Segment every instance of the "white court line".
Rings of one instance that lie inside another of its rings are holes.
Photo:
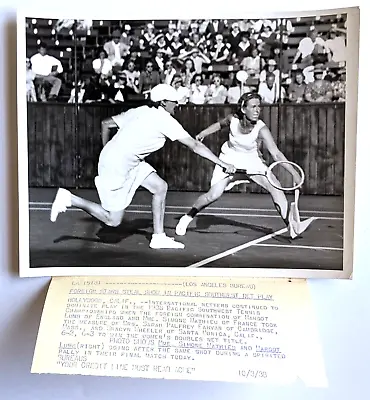
[[[205,259],[189,266],[184,268],[197,268],[203,266],[212,262],[219,259],[226,257],[226,256],[234,254],[239,251],[252,246],[281,234],[287,232],[288,228],[284,228],[280,230],[264,236],[254,240],[230,249],[226,251]]]
[[[214,210],[237,211],[254,211],[273,212],[277,210],[269,208],[270,209],[264,208],[239,208],[233,207],[229,208],[225,207],[207,207],[208,210]],[[314,214],[336,214],[343,215],[343,212],[333,211],[311,210],[300,210],[300,212]],[[29,204],[35,206],[40,205],[51,205],[51,202],[29,202]],[[190,206],[167,206],[166,204],[166,208],[175,209],[188,209]],[[137,205],[133,204],[128,207],[135,208],[151,208],[151,205]]]
[[[260,244],[256,244],[253,246],[260,247],[272,247],[291,248],[303,249],[318,250],[322,250],[339,251],[343,251],[343,248],[323,247],[314,246],[294,245],[290,245],[270,244],[266,244],[262,243]]]
[[[271,218],[282,218],[278,215],[262,214],[251,214],[241,213],[237,214],[229,213],[208,213],[202,212],[199,216],[205,215],[209,216],[242,217],[248,217]],[[126,210],[126,213],[145,214],[152,214],[151,210]],[[51,207],[30,207],[29,210],[32,211],[51,211]],[[326,220],[344,220],[340,217],[328,217],[324,216],[322,217],[317,217],[317,219]],[[182,215],[185,213],[181,212],[168,211],[165,215]],[[81,212],[83,210],[72,208],[68,208],[67,211],[77,211]],[[304,212],[301,212],[301,216],[302,214]]]

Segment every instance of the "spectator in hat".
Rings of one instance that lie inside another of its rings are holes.
[[[199,26],[197,22],[193,22],[190,24],[188,36],[190,37],[194,34],[198,34],[199,32]]]
[[[230,32],[227,37],[227,41],[230,45],[230,51],[233,55],[235,53],[238,46],[241,40],[241,33],[238,22],[233,22],[235,23],[232,23]]]
[[[167,43],[168,48],[172,42],[174,38],[174,36],[176,29],[176,24],[172,23],[169,23],[168,26],[168,30],[165,34],[165,39]]]
[[[226,63],[229,55],[229,50],[228,48],[223,41],[223,37],[222,34],[217,34],[216,37],[216,42],[212,49],[210,51],[210,57],[211,61],[213,64],[217,64]]]
[[[183,42],[180,39],[180,34],[177,32],[176,31],[173,35],[173,39],[169,47],[170,51],[171,49],[172,55],[173,57],[177,57],[185,51]]]
[[[304,98],[306,86],[306,84],[304,81],[304,76],[302,71],[300,70],[296,70],[294,74],[293,82],[291,82],[288,88],[287,93],[289,101],[295,103],[300,103],[304,102],[305,98]]]
[[[130,47],[124,43],[120,41],[121,39],[121,33],[118,29],[112,32],[112,39],[104,44],[104,50],[106,51],[108,59],[111,63],[113,67],[122,67],[124,62],[124,58],[129,54]]]
[[[155,36],[154,29],[155,29],[154,24],[150,23],[148,23],[143,33],[143,35],[141,38],[144,42],[142,46],[145,48],[146,48],[150,47],[155,39],[156,35]]]
[[[331,102],[333,97],[333,91],[332,86],[330,82],[324,79],[324,70],[322,65],[316,65],[314,69],[314,81],[307,84],[305,91],[305,100],[309,102]]]
[[[185,37],[188,35],[190,26],[192,21],[190,20],[185,20],[179,19],[177,23],[177,29],[181,35]]]
[[[263,23],[261,31],[259,37],[265,42],[273,33],[272,25],[271,21],[267,20],[266,19]]]
[[[262,82],[266,81],[267,75],[269,73],[271,73],[275,75],[275,83],[278,85],[280,82],[280,71],[279,71],[277,63],[275,59],[269,59],[263,70],[261,71],[259,79],[260,79],[260,82]]]

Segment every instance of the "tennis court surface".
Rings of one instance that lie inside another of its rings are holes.
[[[75,209],[70,209],[65,213],[60,214],[56,222],[51,224],[49,217],[52,202],[56,193],[56,189],[30,189],[30,253],[31,267],[67,267],[72,266],[87,267],[130,267],[135,266],[209,268],[265,268],[341,270],[343,265],[343,198],[327,196],[301,196],[299,200],[301,219],[312,217],[317,218],[300,238],[291,240],[281,219],[274,208],[269,195],[233,193],[226,194],[216,203],[199,214],[189,227],[186,236],[176,237],[175,228],[179,219],[189,208],[200,193],[176,192],[168,192],[165,222],[166,234],[174,237],[185,244],[185,250],[155,250],[148,248],[152,230],[151,195],[145,191],[137,192],[121,226],[117,228],[107,227],[85,213]],[[72,191],[78,195],[98,202],[97,193],[91,190]]]

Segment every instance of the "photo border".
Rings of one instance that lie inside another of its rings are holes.
[[[36,15],[40,18],[52,18],[57,13],[59,18],[71,18],[70,14],[65,17],[62,12],[28,9],[17,10],[17,103],[18,143],[18,195],[19,217],[19,277],[83,276],[202,276],[227,277],[236,276],[259,278],[303,278],[352,279],[353,267],[355,189],[356,169],[356,149],[358,126],[357,106],[358,102],[359,41],[360,31],[360,7],[348,7],[306,11],[250,12],[238,12],[238,17],[225,10],[222,18],[212,14],[211,18],[223,19],[257,19],[305,17],[342,14],[347,14],[347,39],[346,86],[344,187],[343,267],[342,271],[335,270],[285,269],[278,267],[272,269],[256,268],[235,268],[231,267],[219,268],[208,267],[199,269],[183,267],[45,267],[30,268],[30,225],[29,202],[28,169],[27,103],[25,93],[25,85],[18,82],[26,82],[24,63],[26,56],[26,37],[25,20]],[[165,8],[161,15],[156,16],[152,10],[146,9],[136,13],[132,10],[125,10],[125,19],[153,20],[160,19],[176,20],[180,18],[195,19],[211,19],[210,15],[203,10],[195,15],[189,14],[189,10],[176,17],[176,13],[169,14],[169,9]],[[117,16],[106,10],[99,10],[99,18],[89,17],[95,20],[116,20]],[[79,12],[73,13],[73,19],[88,19],[89,11],[83,13]]]

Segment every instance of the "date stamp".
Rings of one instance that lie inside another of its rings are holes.
[[[266,371],[258,370],[249,369],[245,370],[239,370],[239,376],[241,376],[247,378],[253,378],[255,379],[260,378],[267,379],[267,373]]]

